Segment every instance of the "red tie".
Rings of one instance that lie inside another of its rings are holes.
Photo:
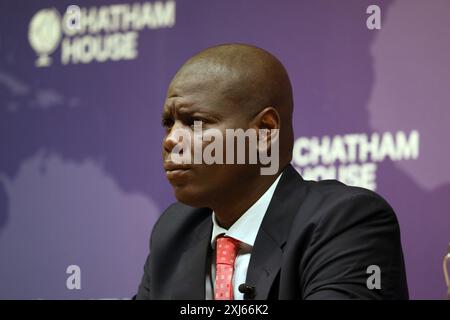
[[[221,236],[216,239],[216,262],[215,266],[216,268],[215,291],[215,300],[233,300],[233,288],[232,281],[235,261],[237,253],[239,249],[239,245],[240,241],[229,237],[225,237]]]

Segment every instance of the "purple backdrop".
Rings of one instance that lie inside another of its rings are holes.
[[[400,222],[411,298],[445,299],[446,293],[442,271],[442,259],[450,239],[450,175],[449,164],[450,78],[450,2],[442,0],[335,1],[331,0],[279,1],[258,0],[212,1],[208,0],[156,2],[126,7],[119,1],[43,1],[1,1],[0,9],[0,298],[55,298],[62,299],[131,297],[136,291],[148,249],[149,234],[159,214],[174,198],[162,171],[160,149],[163,131],[160,125],[160,114],[167,86],[176,69],[192,54],[211,45],[227,42],[246,42],[265,48],[280,58],[290,73],[296,101],[294,120],[296,138],[333,137],[351,134],[365,135],[404,132],[407,136],[416,131],[420,137],[416,157],[376,160],[376,191],[388,199],[396,211]],[[64,41],[94,42],[101,38],[115,48],[121,46],[106,38],[116,34],[123,37],[128,31],[134,46],[126,57],[112,57],[88,62],[91,47],[86,46],[80,63],[75,63],[75,48],[70,58],[64,58]],[[70,30],[59,37],[60,16],[72,3],[97,15],[90,28],[71,37]],[[114,11],[134,10],[145,26],[137,24],[116,29],[111,17]],[[377,4],[381,10],[381,29],[370,30],[366,25],[368,5]],[[81,289],[68,290],[66,267],[77,264],[81,270]],[[50,66],[36,67],[37,58],[47,53],[51,58]],[[101,25],[106,11],[110,20]]]

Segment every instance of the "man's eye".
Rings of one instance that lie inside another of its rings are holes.
[[[165,118],[167,119],[162,119],[162,126],[166,129],[170,129],[173,125],[173,120],[171,119]]]
[[[194,127],[197,122],[197,125],[204,125],[206,121],[204,120],[206,119],[195,117],[188,119],[187,124],[189,126],[192,128],[194,128]],[[202,123],[199,123],[200,122]]]

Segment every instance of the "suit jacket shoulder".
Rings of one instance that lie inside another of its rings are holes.
[[[286,256],[300,257],[293,268],[300,279],[297,297],[304,299],[345,299],[349,298],[366,299],[408,299],[408,294],[401,242],[399,225],[394,211],[384,198],[372,191],[357,187],[349,187],[333,179],[317,182],[306,181],[306,196],[296,212],[286,245]],[[379,280],[369,278],[374,270],[379,272]]]
[[[174,283],[181,281],[186,285],[188,281],[178,280],[183,259],[191,258],[186,253],[195,248],[196,244],[202,243],[202,247],[197,245],[198,252],[203,256],[194,264],[197,268],[197,274],[204,273],[200,268],[205,267],[205,262],[208,248],[207,245],[207,240],[211,232],[211,210],[207,208],[195,208],[176,202],[167,208],[159,218],[153,228],[150,240],[150,253],[147,258],[144,268],[144,273],[136,297],[137,300],[146,299],[173,299],[173,291]],[[201,296],[204,292],[197,287],[197,294]],[[185,260],[184,264],[189,264]]]

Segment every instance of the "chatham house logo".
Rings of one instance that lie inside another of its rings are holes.
[[[141,31],[165,28],[172,28],[175,24],[176,4],[174,0],[161,1],[126,3],[118,3],[87,7],[80,7],[76,5],[70,5],[63,13],[54,8],[44,8],[36,12],[29,22],[28,39],[31,47],[37,55],[35,62],[35,67],[47,67],[59,61],[63,65],[76,64],[101,63],[109,61],[132,60],[137,58],[139,53],[139,36]]]
[[[61,18],[59,13],[56,9],[53,8],[49,9],[43,9],[37,12],[32,18],[30,23],[28,36],[31,47],[34,49],[38,56],[38,57],[35,63],[37,67],[49,66],[52,62],[50,55],[55,51],[59,44],[62,36],[61,23]]]

